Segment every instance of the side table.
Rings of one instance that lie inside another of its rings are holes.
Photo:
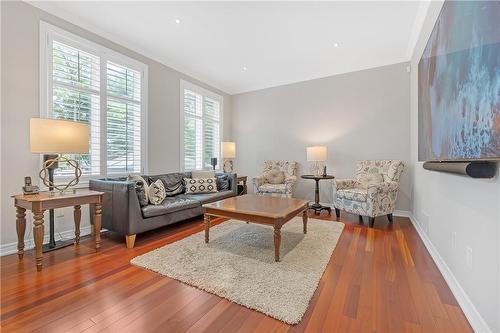
[[[24,241],[26,226],[26,210],[31,210],[34,217],[34,221],[33,232],[35,244],[35,254],[37,271],[42,271],[42,245],[44,234],[44,211],[50,209],[54,209],[74,206],[75,238],[75,245],[79,245],[80,237],[81,205],[89,204],[94,206],[94,225],[95,247],[97,251],[100,247],[100,233],[101,227],[102,205],[104,192],[99,192],[86,189],[76,189],[74,193],[59,193],[41,192],[37,194],[29,195],[17,195],[13,196],[16,209],[16,228],[18,239],[18,254],[19,260],[23,260],[24,250]]]
[[[331,214],[331,207],[324,206],[319,203],[320,198],[319,195],[319,181],[322,180],[330,180],[336,178],[332,175],[327,175],[323,176],[323,175],[318,176],[312,175],[302,175],[301,178],[306,179],[311,179],[315,180],[315,202],[309,205],[309,209],[313,209],[315,212],[315,214],[320,214],[321,211],[324,210],[328,211],[328,214]]]

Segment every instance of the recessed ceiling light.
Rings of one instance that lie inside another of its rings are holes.
[[[181,22],[180,19],[175,19],[175,23],[178,24]]]
[[[245,66],[243,66],[242,70],[245,71],[247,71],[247,67]]]
[[[333,45],[335,48],[339,46],[339,43],[335,42],[334,41]]]

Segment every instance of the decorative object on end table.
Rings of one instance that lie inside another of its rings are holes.
[[[39,187],[35,185],[32,185],[31,177],[27,176],[26,178],[25,176],[25,186],[22,187],[23,191],[23,194],[27,195],[38,194],[39,192]]]
[[[223,172],[228,173],[232,173],[233,171],[233,159],[236,157],[235,152],[236,151],[235,144],[234,142],[222,142],[221,145],[221,149],[223,161]]]
[[[316,176],[320,176],[322,174],[323,170],[323,164],[327,159],[327,148],[324,146],[309,146],[311,147],[307,147],[307,161],[310,162],[310,169],[312,174]]]
[[[35,118],[30,118],[30,149],[32,153],[42,153],[44,160],[43,167],[39,174],[44,184],[48,187],[51,194],[54,195],[54,189],[59,190],[61,194],[70,187],[77,185],[82,172],[77,161],[60,155],[66,153],[88,153],[89,147],[89,128],[87,124],[77,122],[62,120]],[[60,162],[65,163],[74,168],[74,173],[75,177],[69,182],[65,184],[54,184],[54,172],[59,166]],[[54,210],[50,209],[49,213],[50,223],[50,239],[48,244],[44,245],[43,251],[49,251],[66,246],[71,245],[72,242],[55,241],[54,226]]]
[[[301,178],[306,179],[311,179],[315,180],[315,202],[312,204],[310,204],[309,209],[313,209],[315,212],[315,214],[319,214],[323,210],[327,210],[329,215],[330,213],[331,215],[331,208],[327,206],[324,206],[320,204],[319,190],[319,181],[322,180],[330,180],[336,178],[332,175],[322,175],[318,176],[314,175],[302,175]]]

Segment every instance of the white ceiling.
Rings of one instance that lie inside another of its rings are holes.
[[[420,30],[423,2],[415,1],[386,2],[380,1],[356,2],[122,2],[108,2],[68,1],[64,2],[34,2],[33,5],[198,79],[228,93],[233,94],[380,66],[409,60],[417,35]]]

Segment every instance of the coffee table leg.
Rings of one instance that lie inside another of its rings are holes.
[[[307,234],[307,225],[308,219],[307,210],[308,209],[304,210],[302,215],[303,223],[303,233],[306,234]]]
[[[274,237],[275,255],[275,261],[278,262],[280,261],[280,252],[281,234],[281,226],[275,225],[274,228]]]
[[[208,243],[209,241],[209,231],[211,219],[210,215],[205,214],[204,218],[205,230],[205,243]]]

